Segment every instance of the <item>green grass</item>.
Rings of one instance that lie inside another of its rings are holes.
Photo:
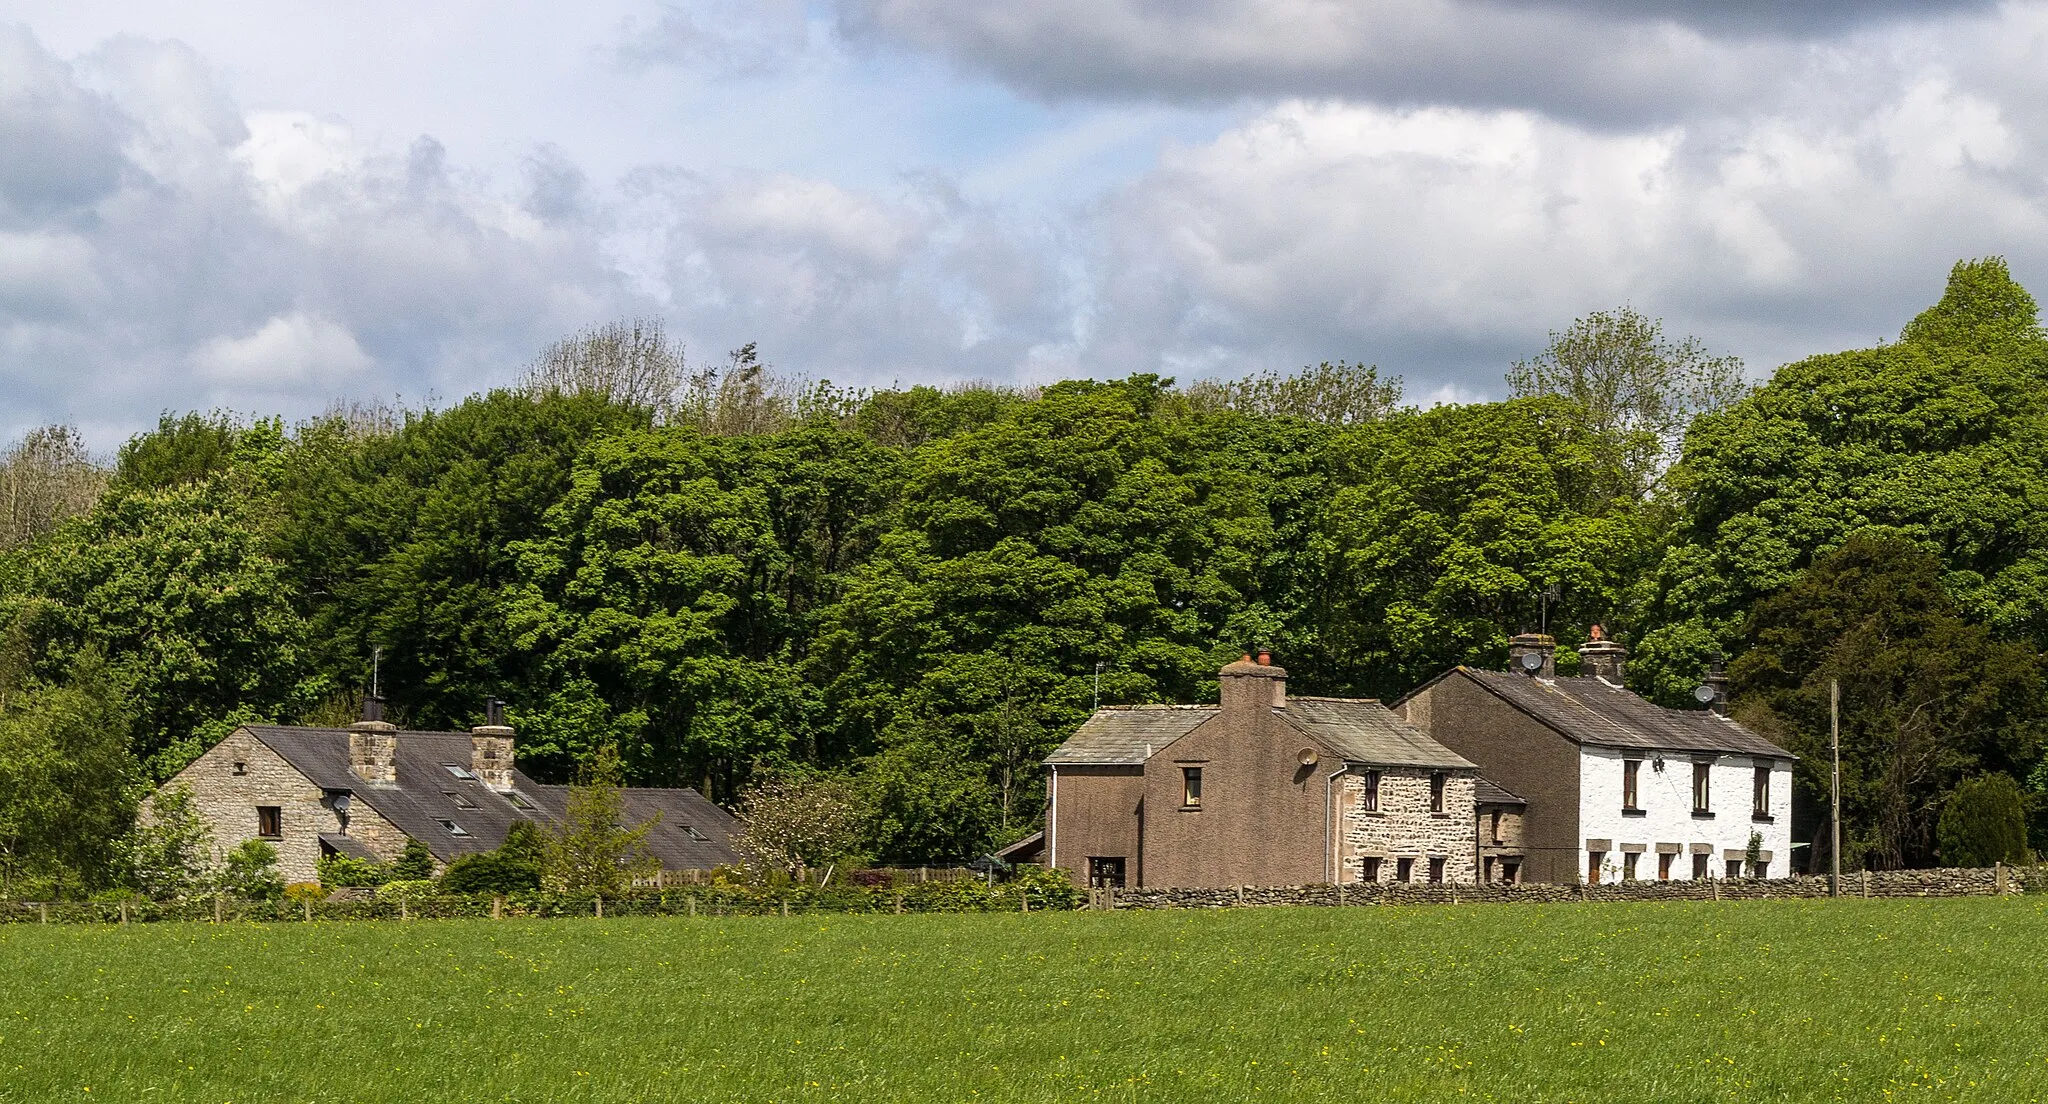
[[[1187,1099],[1600,1101],[1933,1100],[2030,1101],[2048,1094],[2048,909],[2039,898],[1438,907],[1069,914],[86,927],[20,925],[0,929],[0,1101],[941,1100]]]

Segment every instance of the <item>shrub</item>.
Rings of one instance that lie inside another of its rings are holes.
[[[389,866],[350,856],[337,854],[321,857],[316,863],[316,871],[320,884],[330,890],[347,887],[378,887],[391,880],[392,875]]]
[[[1940,858],[1947,866],[1982,867],[1998,862],[2024,864],[2033,861],[2027,843],[2024,794],[2010,775],[1995,772],[1963,781],[1949,794],[1936,827]]]
[[[286,885],[283,895],[285,900],[294,902],[305,901],[321,902],[328,896],[328,892],[319,882],[298,882]]]
[[[275,869],[278,856],[275,847],[262,839],[249,839],[228,853],[219,877],[219,887],[223,892],[249,900],[275,900],[283,894],[284,886]]]
[[[509,855],[501,850],[462,856],[451,863],[441,881],[442,893],[458,895],[511,894],[538,890],[541,880],[541,864],[525,861],[518,855]]]
[[[390,864],[390,875],[392,880],[430,880],[435,874],[435,860],[429,849],[418,840],[408,837],[400,858]]]
[[[429,879],[397,879],[386,882],[376,889],[376,898],[381,901],[397,901],[401,900],[409,902],[429,898],[435,895],[437,890],[436,883]]]

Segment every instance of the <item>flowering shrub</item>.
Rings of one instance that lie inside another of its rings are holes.
[[[300,882],[287,885],[284,890],[284,898],[288,901],[323,901],[328,896],[328,892],[319,882]]]

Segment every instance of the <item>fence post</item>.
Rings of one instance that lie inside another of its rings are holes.
[[[41,922],[45,925],[49,923],[48,903],[39,903],[38,907],[40,911]]]
[[[595,918],[599,919],[603,919],[603,899],[601,895],[597,895],[594,899]]]
[[[311,902],[310,898],[301,898],[302,910],[302,920],[309,923],[312,919]]]
[[[129,904],[125,899],[120,902],[120,924],[126,926],[129,922]]]
[[[686,907],[688,916],[694,918],[696,915],[696,899],[694,894],[690,894],[686,896]]]
[[[904,910],[903,905],[903,894],[899,891],[894,894],[894,913],[898,915],[902,914]]]
[[[214,922],[217,924],[222,922],[222,916],[223,908],[221,894],[216,894],[213,901]]]
[[[2007,877],[2005,868],[2001,860],[1994,864],[1995,895],[2002,896],[2006,894],[2007,888]]]
[[[1713,900],[1720,901],[1720,879],[1711,879],[1711,885],[1713,892]]]
[[[781,907],[781,915],[786,918],[790,915],[789,901],[787,897],[783,897],[780,903]]]
[[[1862,883],[1862,896],[1866,899],[1870,897],[1870,872],[1866,868],[1862,873],[1861,881]]]
[[[505,897],[501,894],[493,895],[492,908],[492,919],[501,919],[503,906],[505,902]]]
[[[399,898],[401,920],[409,920],[409,912],[406,899],[402,894]]]

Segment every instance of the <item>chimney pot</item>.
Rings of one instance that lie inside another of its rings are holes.
[[[391,784],[397,782],[395,762],[397,745],[397,727],[384,719],[384,699],[378,696],[365,696],[362,709],[362,719],[350,725],[348,730],[351,771],[365,782]]]
[[[1555,639],[1547,634],[1521,633],[1509,640],[1509,670],[1515,673],[1548,679],[1555,678]],[[1524,656],[1540,656],[1540,664],[1532,667],[1524,665]]]
[[[1629,654],[1626,648],[1608,638],[1602,626],[1596,624],[1591,626],[1589,642],[1578,649],[1584,675],[1602,678],[1617,685],[1624,682],[1625,662]]]
[[[472,757],[471,772],[490,789],[500,792],[508,792],[514,788],[513,777],[515,757],[514,730],[504,723],[504,703],[495,697],[487,698],[485,713],[487,723],[472,729]]]

